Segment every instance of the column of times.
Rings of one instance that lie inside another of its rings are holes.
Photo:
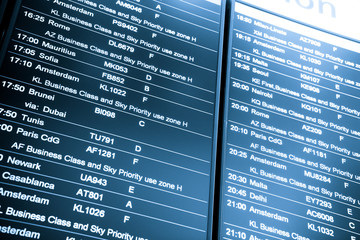
[[[222,6],[203,0],[199,1],[115,0],[107,1],[85,0],[24,0],[19,7],[17,19],[1,66],[0,123],[0,197],[1,201],[0,226],[0,236],[7,239],[22,237],[33,239],[206,239],[210,216],[214,142],[218,81],[218,54],[221,26],[220,22]]]
[[[227,81],[226,129],[222,169],[222,196],[220,215],[221,239],[267,239],[326,240],[332,239],[353,240],[360,239],[360,182],[359,123],[360,64],[359,60],[360,44],[343,39],[272,15],[236,2],[231,31],[232,37],[229,56],[229,71]]]

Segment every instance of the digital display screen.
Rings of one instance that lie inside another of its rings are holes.
[[[360,44],[315,29],[234,1],[230,29],[225,110],[220,209],[220,239],[271,239],[326,240],[332,239],[355,240],[360,238],[360,140],[360,100]]]
[[[1,239],[121,239],[133,240],[168,239],[211,239],[211,232],[214,174],[218,103],[221,35],[224,5],[214,1],[196,0],[154,1],[144,0],[113,0],[109,1],[91,0],[23,0],[18,3],[11,34],[4,45],[0,74],[1,79],[0,92],[0,204],[0,233]]]

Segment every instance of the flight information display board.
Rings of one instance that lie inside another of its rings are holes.
[[[230,29],[230,36],[224,129],[220,216],[220,239],[271,239],[326,240],[332,239],[351,240],[360,239],[360,117],[360,44],[305,26],[238,2],[233,2],[232,23]]]
[[[181,0],[162,1],[150,0],[24,0],[18,1],[16,19],[6,43],[1,66],[0,105],[0,204],[0,238],[9,239],[27,238],[32,239],[125,239],[129,240],[156,239],[211,239],[211,231],[213,188],[219,83],[218,79],[222,25],[224,6],[214,1],[199,0],[195,1]]]

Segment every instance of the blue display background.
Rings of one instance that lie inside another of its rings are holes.
[[[204,0],[192,1],[38,1],[24,0],[19,2],[16,22],[8,39],[1,68],[0,118],[1,203],[0,233],[5,239],[17,238],[28,230],[43,239],[211,239],[213,196],[218,114],[219,81],[223,23],[225,4],[217,5]],[[41,181],[54,185],[54,190],[26,183],[27,179]],[[35,203],[15,196],[27,198],[36,196],[47,204]],[[33,217],[20,217],[19,211],[31,213]],[[9,179],[9,175],[16,176],[18,180]],[[78,229],[77,223],[83,224]]]
[[[221,170],[222,174],[221,181],[219,230],[219,239],[355,239],[359,237],[358,228],[359,220],[359,159],[358,116],[359,74],[358,53],[347,46],[329,44],[341,38],[328,34],[321,38],[310,34],[318,30],[295,23],[237,2],[233,0],[228,53],[225,103],[224,136]],[[293,26],[286,29],[282,25]]]

